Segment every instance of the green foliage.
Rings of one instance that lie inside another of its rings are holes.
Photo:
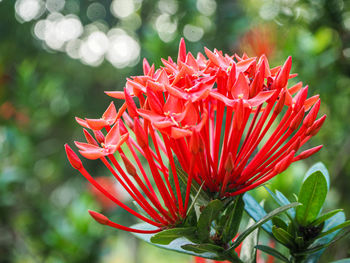
[[[223,207],[223,205],[221,201],[216,199],[212,201],[204,208],[199,217],[197,225],[198,233],[198,237],[201,242],[205,242],[209,240],[211,229],[212,222],[218,218]]]
[[[296,209],[296,218],[298,222],[301,226],[306,226],[316,219],[321,209],[326,198],[327,192],[327,181],[323,175],[320,171],[316,171],[309,176],[307,178],[304,182],[300,191],[298,198],[298,201],[303,205]]]
[[[270,255],[271,255],[276,258],[281,260],[281,261],[289,263],[290,262],[289,259],[282,254],[277,250],[273,248],[263,245],[257,245],[256,248]]]
[[[193,235],[194,237],[196,232],[196,227],[188,227],[186,228],[176,228],[165,230],[162,231],[152,236],[150,240],[153,243],[164,245],[167,245],[174,240],[181,237],[187,237],[190,241]]]
[[[231,203],[231,204],[227,209],[226,213],[227,217],[223,217],[225,218],[224,228],[223,226],[222,241],[225,243],[231,241],[233,237],[235,237],[239,229],[240,224],[241,222],[244,209],[244,203],[241,195]]]
[[[326,247],[345,236],[348,232],[344,232],[335,238],[336,234],[342,229],[350,225],[350,221],[346,221],[341,209],[331,211],[322,215],[319,214],[323,207],[329,187],[329,175],[327,170],[322,163],[318,163],[312,166],[306,174],[297,200],[303,205],[296,207],[296,212],[294,217],[289,214],[288,224],[280,218],[275,217],[272,221],[273,222],[272,233],[276,240],[288,248],[295,261],[317,262]],[[283,202],[274,192],[266,188],[277,204],[288,203],[289,201],[285,197]]]

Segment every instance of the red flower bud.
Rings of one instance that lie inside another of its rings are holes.
[[[304,151],[299,154],[296,158],[298,160],[300,160],[305,159],[318,152],[323,146],[324,145],[321,145],[314,147],[310,149]]]
[[[292,64],[292,58],[289,56],[288,58],[281,69],[280,70],[275,80],[275,88],[277,89],[281,89],[285,87],[287,85]]]
[[[305,112],[304,105],[295,116],[290,124],[291,131],[292,130],[296,130],[299,126],[303,120],[304,114]]]
[[[138,143],[141,148],[145,148],[148,144],[148,137],[140,123],[140,122],[136,117],[134,120],[134,132]]]
[[[96,130],[93,131],[96,139],[100,144],[103,143],[104,143],[105,139],[105,137],[101,131],[94,131]]]
[[[315,120],[316,120],[318,112],[319,112],[320,106],[320,100],[318,100],[316,104],[313,107],[305,118],[303,122],[306,127],[311,127]]]
[[[97,142],[96,141],[89,132],[85,129],[83,129],[84,135],[86,139],[86,141],[90,144],[94,145],[99,146]]]
[[[314,136],[318,133],[324,122],[326,118],[326,115],[323,115],[320,119],[316,120],[312,126],[307,130],[306,135],[309,136]]]
[[[274,169],[274,170],[277,174],[281,173],[287,169],[293,160],[293,159],[295,152],[293,149],[286,157],[285,157],[279,162],[276,165]]]
[[[70,147],[68,144],[65,144],[65,149],[67,157],[69,161],[73,168],[80,170],[83,166],[81,161],[77,155],[75,153]]]
[[[107,225],[108,224],[110,220],[105,216],[97,212],[90,210],[88,210],[89,213],[93,218],[95,220],[99,223],[103,225]]]
[[[227,157],[225,164],[225,169],[227,173],[231,173],[234,167],[234,162],[233,157],[231,152],[230,152]]]
[[[129,174],[134,177],[135,176],[137,175],[136,169],[135,167],[127,157],[123,154],[121,154],[122,159],[124,163],[126,169]]]

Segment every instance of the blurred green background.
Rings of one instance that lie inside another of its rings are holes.
[[[293,72],[299,73],[298,79],[309,85],[309,97],[319,93],[322,101],[321,112],[328,115],[327,121],[319,134],[312,140],[310,145],[325,144],[323,150],[307,161],[294,164],[283,174],[272,180],[271,185],[291,197],[293,192],[297,193],[303,173],[316,161],[323,161],[330,171],[332,184],[327,202],[328,208],[344,208],[348,218],[350,217],[350,89],[350,1],[336,0],[225,0],[221,1],[209,0],[85,0],[0,0],[0,247],[0,262],[168,262],[193,262],[190,257],[161,250],[139,242],[129,234],[96,224],[87,213],[87,209],[102,211],[126,225],[131,225],[136,220],[123,211],[100,199],[77,172],[69,166],[65,156],[63,144],[82,137],[81,130],[74,120],[74,116],[95,118],[101,115],[111,100],[102,91],[123,89],[126,77],[141,73],[143,56],[159,67],[161,57],[176,56],[179,39],[184,36],[189,51],[193,53],[203,50],[203,46],[220,49],[227,53],[255,55],[266,53],[272,66],[281,65],[288,55],[293,55]],[[350,255],[350,241],[348,237],[330,248],[322,258],[322,263]],[[89,168],[95,176],[106,176],[105,171],[94,162],[88,162]],[[130,202],[121,189],[115,186],[116,194],[126,202]],[[266,198],[266,192],[257,189],[258,198]],[[101,178],[108,183],[108,178]]]

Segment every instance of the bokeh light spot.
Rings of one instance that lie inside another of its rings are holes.
[[[32,20],[36,18],[40,15],[44,8],[43,9],[44,3],[40,0],[17,0],[15,4],[15,8],[17,19],[21,22],[27,22]]]
[[[185,38],[192,42],[196,42],[200,40],[203,37],[204,31],[201,27],[199,27],[192,25],[188,24],[184,26],[183,33],[185,37]]]
[[[100,19],[104,19],[106,15],[106,10],[104,6],[101,4],[96,2],[91,4],[90,4],[87,9],[87,17],[92,21],[94,21]]]
[[[114,0],[111,5],[111,11],[113,14],[114,15],[119,18],[124,18],[132,14],[135,10],[135,6],[133,0]]]
[[[216,9],[217,5],[215,0],[197,0],[196,5],[198,11],[204,15],[209,16],[213,15]]]

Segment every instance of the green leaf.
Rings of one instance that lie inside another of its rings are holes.
[[[223,229],[223,233],[222,238],[223,242],[226,243],[232,240],[236,235],[238,231],[241,222],[244,209],[244,203],[241,195],[240,194],[237,198],[233,203],[228,209],[229,214]]]
[[[198,221],[197,226],[198,230],[197,233],[200,241],[203,242],[209,241],[211,226],[212,222],[217,219],[223,207],[223,205],[221,201],[216,199],[210,202],[204,209],[200,215]]]
[[[181,180],[180,176],[179,175],[181,167],[175,166],[176,168],[180,190],[181,195],[183,202],[185,201],[187,184],[187,176],[185,180]],[[169,172],[169,182],[174,194],[177,199],[178,201],[179,199],[179,197],[177,195],[174,176],[169,162],[168,168]]]
[[[259,228],[257,228],[246,238],[242,244],[240,252],[240,257],[244,263],[255,263],[256,261],[256,255],[257,249],[256,251],[256,246],[258,242],[259,230]],[[250,218],[248,222],[247,228],[248,227],[253,226],[255,222],[254,219]]]
[[[243,200],[245,204],[244,208],[245,210],[249,215],[251,217],[256,221],[258,221],[268,214],[266,212],[264,209],[249,193],[245,193],[243,196]],[[267,233],[272,234],[272,223],[271,221],[267,221],[266,223],[262,225],[262,227]]]
[[[277,250],[272,248],[268,246],[262,245],[257,245],[256,248],[266,253],[275,257],[275,258],[279,259],[284,262],[290,263],[290,262],[287,257],[286,257],[278,251]]]
[[[324,176],[327,182],[327,188],[329,191],[330,183],[329,173],[328,171],[324,164],[321,162],[319,162],[315,164],[306,172],[306,174],[303,180],[304,182],[309,176],[318,171],[322,173]]]
[[[150,239],[151,239],[152,235],[148,234],[131,233],[134,235],[138,238],[152,245],[165,249],[185,254],[188,254],[193,256],[197,256],[209,259],[215,260],[219,260],[221,259],[216,253],[210,252],[201,253],[201,254],[186,250],[183,249],[182,246],[187,245],[195,245],[195,243],[191,241],[184,237],[181,237],[174,240],[168,245],[164,245],[152,243]],[[145,230],[153,230],[157,228],[147,223],[141,223],[133,226],[133,228]]]
[[[300,205],[300,203],[295,202],[278,208],[277,208],[268,214],[266,215],[253,225],[240,234],[233,244],[229,249],[233,249],[237,247],[247,236],[257,228],[259,227],[268,221],[272,218],[284,212],[293,207]]]
[[[273,226],[272,231],[273,234],[276,239],[281,243],[289,248],[294,248],[295,246],[293,238],[288,232],[281,228],[279,228],[275,226]]]
[[[338,230],[348,226],[350,225],[350,220],[346,221],[343,223],[327,231],[320,233],[318,237],[319,238],[326,236]]]
[[[230,260],[230,262],[243,263],[240,259],[235,251],[232,252],[234,253],[229,253],[222,248],[222,247],[215,245],[206,243],[204,244],[191,244],[183,245],[182,248],[187,251],[195,253],[201,257],[203,257],[202,255],[210,253],[216,254],[217,258],[217,260]]]
[[[200,254],[207,252],[215,253],[219,256],[220,254],[224,252],[224,248],[221,247],[216,245],[205,243],[203,244],[191,244],[183,245],[182,248],[188,251],[191,251]]]
[[[282,193],[277,190],[275,192],[277,193],[275,193],[270,189],[266,186],[264,186],[264,187],[275,201],[275,202],[281,206],[285,205],[290,204],[290,202]],[[291,219],[295,217],[295,209],[291,209],[287,211],[288,218],[289,217]]]
[[[344,222],[345,222],[345,215],[342,211],[331,218],[325,221],[324,228],[323,226],[323,231],[327,231],[340,224]],[[339,231],[339,230],[328,235],[318,239],[313,243],[313,246],[317,246],[325,244],[327,244],[336,236]],[[319,257],[321,256],[325,249],[322,249],[308,256],[305,262],[308,263],[315,263],[319,261]]]
[[[203,182],[198,191],[194,197],[190,206],[188,209],[187,214],[189,214],[194,207],[194,206],[196,203],[196,202],[200,195],[201,194],[202,188],[205,182]]]
[[[273,217],[272,220],[273,225],[274,225],[285,230],[287,230],[288,226],[286,222],[285,224],[285,221],[279,217],[277,216],[275,217]]]
[[[304,239],[303,237],[297,237],[296,239],[295,237],[295,242],[298,248],[303,248],[305,246]]]
[[[196,231],[196,227],[188,227],[184,228],[176,228],[165,230],[162,231],[158,233],[151,237],[150,241],[153,243],[161,244],[163,245],[167,245],[171,243],[174,240],[180,237],[187,237],[190,241],[191,239],[192,241],[191,236],[195,237]]]
[[[308,176],[306,180],[304,181],[299,194],[298,199],[302,206],[296,207],[296,218],[298,223],[303,226],[306,226],[316,219],[322,207],[326,197],[327,193],[327,182],[324,175],[319,171],[317,171],[312,174]]]
[[[332,217],[336,214],[343,211],[343,209],[335,209],[337,210],[333,210],[321,216],[312,222],[311,225],[315,226],[319,225],[328,219]]]

